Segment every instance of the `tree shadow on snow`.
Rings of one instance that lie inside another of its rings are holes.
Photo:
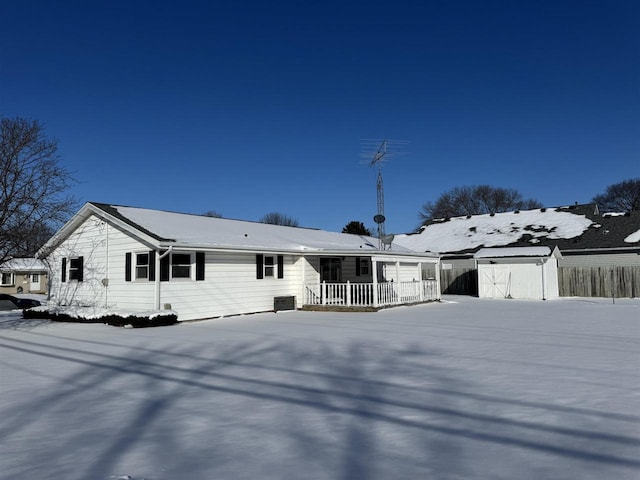
[[[640,420],[632,415],[619,418],[590,410],[487,395],[473,377],[454,368],[433,365],[440,352],[412,340],[387,344],[353,339],[337,342],[283,339],[278,336],[223,342],[201,338],[187,345],[179,340],[154,347],[154,333],[144,334],[126,344],[96,340],[77,340],[53,335],[25,332],[25,336],[0,337],[2,348],[28,360],[32,368],[41,364],[40,375],[49,388],[34,392],[19,403],[1,408],[0,434],[12,451],[30,451],[32,464],[11,463],[4,473],[18,477],[47,470],[52,478],[104,478],[125,473],[150,478],[181,478],[193,471],[214,478],[375,478],[471,478],[510,469],[518,465],[532,477],[548,474],[547,467],[562,462],[585,472],[612,469],[638,473],[640,466],[637,455],[640,439],[600,427],[611,422]],[[500,414],[496,405],[508,408],[513,415]],[[528,416],[516,415],[524,410],[536,412]],[[131,468],[147,469],[132,473]]]

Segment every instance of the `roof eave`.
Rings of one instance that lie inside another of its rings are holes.
[[[38,251],[34,257],[44,259],[65,240],[85,221],[93,215],[94,215],[129,233],[150,246],[158,248],[161,241],[167,241],[167,239],[163,239],[145,231],[143,228],[122,219],[112,214],[108,211],[100,204],[95,204],[91,202],[87,202],[83,207],[66,222]]]

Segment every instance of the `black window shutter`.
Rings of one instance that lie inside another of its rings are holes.
[[[277,259],[277,278],[282,279],[284,276],[284,265],[283,256],[278,254]]]
[[[205,252],[196,252],[196,281],[201,281],[205,280]]]
[[[62,258],[61,273],[61,280],[63,283],[66,282],[67,272],[67,258]]]
[[[78,271],[78,279],[77,277],[78,282],[82,282],[83,280],[83,256],[82,256],[78,257],[79,268]]]
[[[148,277],[149,281],[155,281],[156,268],[155,261],[155,256],[156,252],[154,250],[150,250],[152,251],[149,251],[149,263],[148,267],[149,271]]]
[[[132,262],[132,256],[131,252],[127,252],[126,254],[125,252],[125,281],[129,282],[130,281],[131,281],[132,276],[131,272]]]
[[[264,255],[262,254],[257,254],[256,257],[256,278],[259,279],[263,279],[264,277],[264,267],[263,269],[264,261]]]
[[[360,257],[356,257],[356,276],[361,276],[361,259]]]
[[[169,281],[170,265],[170,254],[166,254],[160,261],[160,281]]]

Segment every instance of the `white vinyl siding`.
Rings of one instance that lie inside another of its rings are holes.
[[[52,268],[51,287],[52,303],[66,305],[85,305],[112,308],[125,308],[137,310],[147,310],[155,308],[154,299],[154,282],[125,282],[125,253],[130,252],[141,252],[149,249],[139,241],[92,215],[48,256]],[[83,255],[83,282],[71,282],[68,275],[65,283],[61,282],[61,270],[62,258],[66,258],[67,270],[71,264],[69,259]],[[108,278],[108,288],[102,283]]]
[[[269,311],[273,309],[274,296],[299,296],[300,274],[301,262],[293,262],[293,257],[289,255],[283,256],[285,274],[283,279],[279,279],[275,276],[256,279],[256,255],[252,253],[229,253],[207,252],[205,256],[205,281],[188,284],[177,282],[162,282],[161,303],[170,303],[172,309],[179,313],[179,320],[197,319],[256,312]]]
[[[585,267],[616,266],[640,266],[640,254],[635,252],[631,253],[604,254],[584,255],[573,255],[563,252],[563,258],[558,261],[560,267],[568,266]]]

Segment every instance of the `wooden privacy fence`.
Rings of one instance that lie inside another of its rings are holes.
[[[474,268],[453,268],[451,269],[441,269],[440,272],[441,290],[443,294],[478,295],[478,289],[477,270]]]
[[[558,268],[559,296],[601,297],[630,298],[640,297],[640,266],[616,266],[582,267],[567,266]]]

